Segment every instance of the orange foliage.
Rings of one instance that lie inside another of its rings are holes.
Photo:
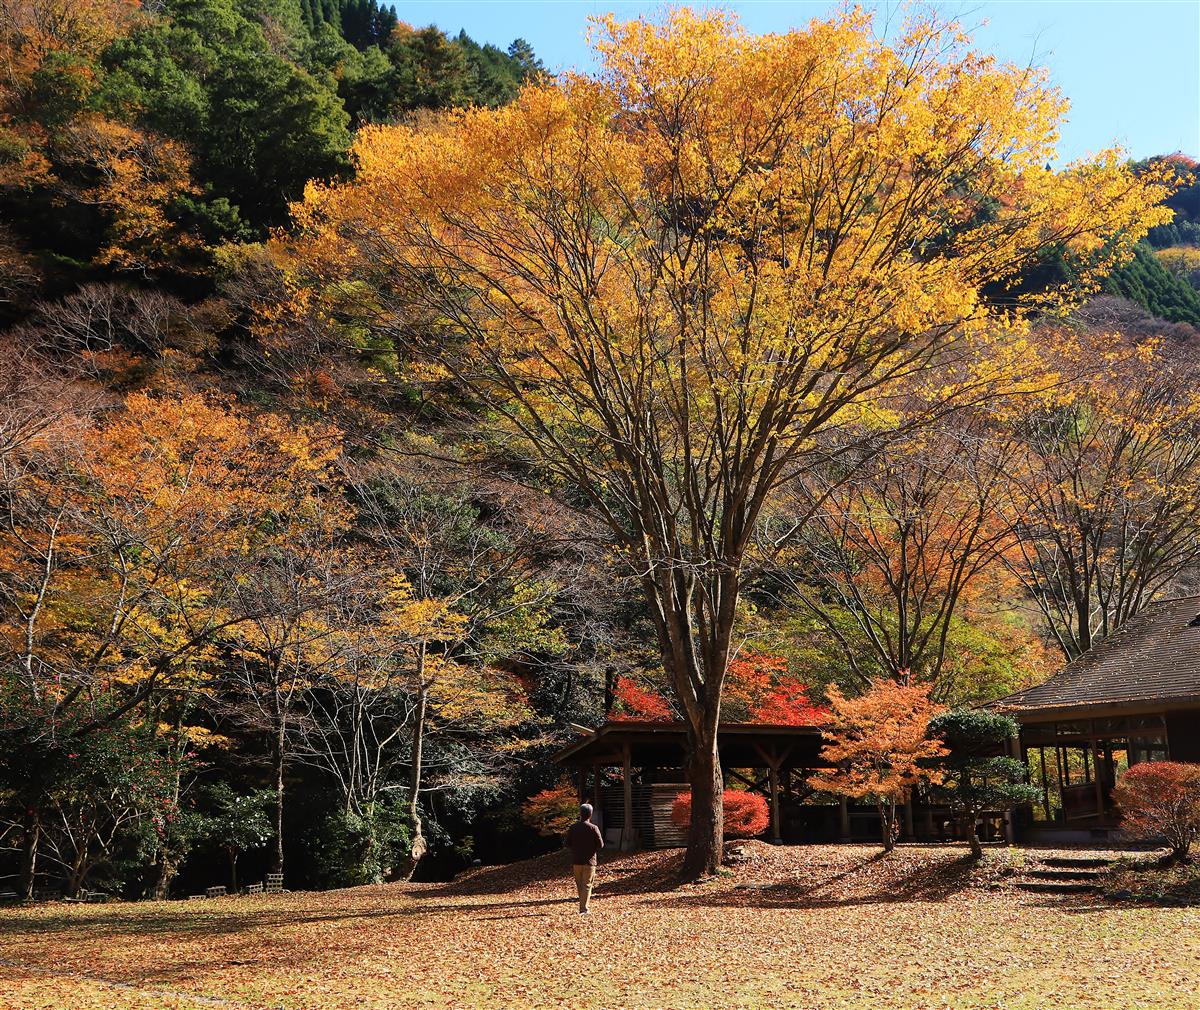
[[[192,191],[190,155],[177,143],[90,110],[89,99],[96,86],[96,62],[105,46],[135,28],[141,14],[137,0],[8,0],[0,6],[0,150],[0,188],[46,187],[59,199],[105,208],[108,213],[106,244],[99,252],[98,262],[126,268],[145,268],[177,256],[179,249],[198,244],[167,219],[166,208],[175,196]],[[42,106],[46,92],[73,96],[49,112]]]
[[[828,714],[828,709],[812,702],[808,693],[808,687],[800,679],[787,674],[787,662],[785,658],[750,653],[738,657],[730,662],[725,685],[725,699],[732,718],[744,718],[749,721],[785,725],[815,725],[823,723]]]
[[[823,724],[828,719],[829,707],[811,702],[808,686],[795,677],[783,677],[768,692],[760,704],[753,707],[750,712],[752,721],[782,725],[806,726]]]
[[[98,262],[126,268],[151,266],[174,257],[180,249],[198,246],[198,240],[181,232],[167,216],[166,207],[175,196],[193,191],[190,156],[180,143],[91,114],[78,116],[63,128],[55,146],[58,157],[64,162],[87,172],[93,184],[70,191],[76,200],[109,210],[108,243],[99,253]]]
[[[851,798],[872,800],[879,810],[885,849],[891,849],[896,838],[895,806],[907,801],[918,782],[940,783],[941,773],[925,766],[928,761],[948,753],[942,742],[926,737],[929,720],[946,710],[929,699],[929,685],[906,686],[889,679],[878,679],[861,698],[845,698],[834,684],[829,690],[832,711],[825,732],[828,740],[820,755],[834,767],[811,775],[809,782],[815,788]]]
[[[1046,353],[1065,378],[1041,410],[1027,410],[1021,426],[1021,456],[1008,472],[1020,522],[1021,550],[1005,559],[1038,606],[1062,652],[1069,659],[1085,653],[1200,561],[1200,541],[1195,532],[1200,524],[1200,395],[1196,390],[1194,361],[1152,339],[1133,346],[1119,334],[1055,332]]]
[[[574,790],[569,783],[564,782],[555,786],[535,793],[522,804],[522,821],[543,836],[551,837],[561,835],[578,819],[579,811],[578,799]]]
[[[228,604],[232,588],[252,573],[254,555],[301,526],[329,522],[339,507],[321,496],[339,447],[326,430],[295,426],[275,415],[248,416],[233,408],[195,396],[161,400],[137,393],[125,400],[124,409],[74,435],[72,444],[44,439],[29,444],[24,474],[10,490],[10,529],[0,533],[0,574],[13,591],[14,611],[0,628],[0,643],[29,673],[29,689],[76,699],[123,684],[134,697],[170,676],[190,669],[186,660],[211,647],[214,634],[231,620]]]

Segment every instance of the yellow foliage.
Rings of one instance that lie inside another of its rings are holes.
[[[1176,246],[1168,248],[1157,250],[1156,256],[1163,267],[1173,274],[1186,277],[1200,270],[1200,247],[1192,246]]]
[[[588,457],[594,481],[629,468],[613,445],[656,437],[656,450],[698,458],[728,450],[735,428],[788,444],[827,424],[869,417],[884,426],[896,417],[863,391],[911,381],[935,345],[960,342],[979,373],[961,375],[957,385],[994,385],[1021,363],[1022,347],[1004,348],[1022,309],[1047,300],[1013,293],[1003,315],[985,301],[983,288],[1015,282],[1048,246],[1081,254],[1084,283],[1128,253],[1149,226],[1164,220],[1162,180],[1132,174],[1115,150],[1057,172],[1046,170],[1067,104],[1042,74],[971,51],[959,29],[923,19],[892,43],[880,41],[868,15],[857,10],[783,34],[750,36],[730,14],[676,9],[659,21],[598,19],[592,31],[601,71],[528,86],[507,108],[459,110],[406,126],[375,126],[360,131],[353,152],[358,173],[351,183],[310,184],[294,212],[302,239],[281,252],[297,281],[296,304],[310,302],[345,278],[391,270],[399,300],[378,310],[429,355],[428,376],[468,375],[532,455]],[[629,410],[648,411],[657,434],[640,432]]]

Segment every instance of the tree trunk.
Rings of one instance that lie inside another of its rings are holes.
[[[881,826],[881,840],[884,851],[889,852],[894,850],[896,838],[895,823],[895,804],[877,803],[877,809],[879,814]]]
[[[710,586],[705,597],[718,602],[713,613],[700,605],[695,575],[681,568],[662,574],[652,573],[642,580],[657,632],[663,662],[687,721],[687,775],[691,791],[691,813],[687,849],[681,869],[681,880],[691,881],[715,874],[723,862],[723,778],[719,760],[717,733],[723,684],[727,668],[739,590],[737,562],[730,558],[716,588]]]
[[[383,866],[383,850],[378,838],[377,823],[377,809],[374,801],[363,805],[362,819],[366,826],[366,833],[362,849],[362,866],[371,867],[370,882],[378,884],[390,879],[391,868]]]
[[[723,778],[717,750],[716,719],[705,723],[698,733],[694,727],[689,727],[688,777],[691,788],[691,813],[686,852],[681,872],[682,880],[695,880],[716,874],[722,862],[723,826]]]
[[[420,813],[419,794],[423,770],[423,744],[428,700],[426,688],[421,688],[418,694],[414,718],[410,765],[408,812],[411,825],[411,844],[409,856],[400,870],[400,879],[409,880],[415,872],[428,847],[423,831],[423,824]]]
[[[37,857],[41,831],[40,813],[35,807],[27,808],[21,846],[21,854],[17,882],[17,893],[20,898],[28,900],[33,897]]]
[[[83,885],[88,868],[85,852],[77,852],[71,866],[64,890],[64,896],[72,898],[78,897]]]
[[[973,816],[963,819],[963,827],[970,849],[971,859],[976,860],[981,859],[983,855],[983,849],[977,834],[976,829],[977,819]]]
[[[166,900],[169,895],[169,887],[174,878],[178,863],[166,849],[165,847],[161,847],[156,862],[156,877],[151,892],[152,900]]]
[[[284,782],[285,727],[281,718],[277,724],[274,749],[275,804],[274,819],[275,847],[272,858],[271,872],[282,873],[284,861],[283,836]]]
[[[238,879],[237,874],[238,852],[236,849],[230,848],[227,851],[229,856],[230,864],[230,894],[236,894],[238,890]]]

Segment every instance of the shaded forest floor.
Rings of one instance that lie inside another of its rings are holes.
[[[909,846],[884,859],[867,846],[782,847],[745,842],[737,865],[712,882],[677,888],[671,883],[678,852],[617,856],[601,866],[592,916],[578,916],[563,854],[472,872],[449,884],[397,885],[207,901],[91,906],[48,905],[0,911],[0,1006],[7,1010],[103,1007],[113,1010],[184,1010],[229,1007],[299,1010],[468,1007],[689,1008],[727,1007],[904,1010],[996,1010],[1176,1008],[1191,1004],[1200,972],[1200,909],[1143,907],[1020,892],[1011,882],[1034,853],[1019,849],[991,850],[980,867],[970,867],[960,846]]]

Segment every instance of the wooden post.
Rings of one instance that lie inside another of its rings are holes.
[[[577,783],[578,791],[578,799],[580,804],[587,802],[587,770],[585,766],[580,766],[577,771],[578,775]]]
[[[1048,776],[1045,757],[1045,745],[1039,746],[1040,764],[1040,768],[1042,779],[1044,809],[1047,822],[1052,820],[1051,808],[1049,799]]]
[[[603,805],[601,769],[599,765],[593,765],[593,794],[594,820],[603,834],[606,828]]]
[[[633,811],[632,799],[631,766],[631,746],[627,743],[622,747],[623,763],[623,822],[620,849],[624,851],[632,850],[634,843],[634,835],[632,823]]]
[[[848,801],[846,797],[839,798],[839,830],[840,840],[845,841],[850,841],[850,820],[848,806]]]
[[[1016,807],[1011,805],[1005,809],[1003,816],[1004,822],[1005,842],[1010,845],[1015,844],[1016,838]],[[1020,760],[1025,769],[1025,779],[1029,779],[1028,766],[1028,760],[1023,750],[1019,735],[1008,739],[1007,748],[1009,756],[1016,760]]]
[[[773,842],[781,842],[780,804],[779,799],[779,778],[777,768],[771,764],[768,769],[768,776],[770,795],[771,834]]]

